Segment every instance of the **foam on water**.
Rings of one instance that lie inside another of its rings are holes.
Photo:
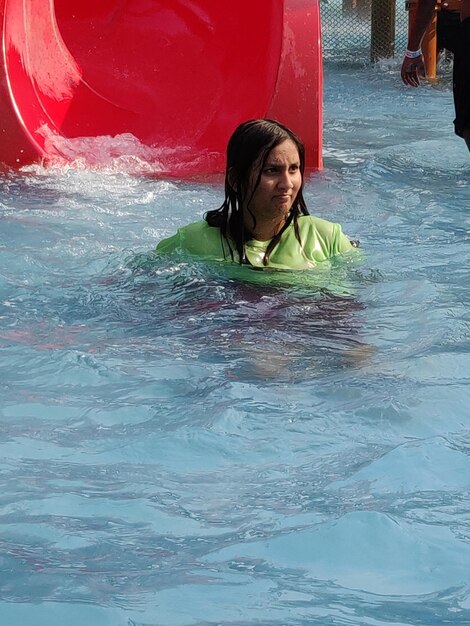
[[[329,626],[465,624],[470,622],[469,533],[469,328],[468,303],[470,159],[460,139],[453,137],[451,96],[447,82],[412,92],[399,85],[398,64],[373,71],[327,65],[325,103],[325,169],[307,180],[306,199],[312,213],[342,223],[346,233],[361,240],[362,256],[338,259],[315,272],[266,274],[243,268],[222,268],[180,258],[157,259],[150,254],[157,241],[221,203],[222,183],[181,183],[123,171],[121,159],[104,167],[29,167],[18,173],[5,172],[0,181],[1,514],[0,616],[6,624],[120,626],[273,625]]]

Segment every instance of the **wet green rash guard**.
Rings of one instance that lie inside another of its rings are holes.
[[[271,252],[267,266],[263,266],[264,254],[270,241],[249,240],[245,245],[247,259],[253,267],[294,270],[303,270],[315,267],[319,263],[350,250],[354,247],[349,240],[343,233],[340,225],[314,216],[302,216],[298,218],[300,243],[296,236],[292,222],[284,232],[280,240]],[[224,241],[219,228],[210,226],[204,221],[199,221],[180,228],[175,235],[160,242],[156,249],[157,254],[166,254],[178,249],[203,259],[218,261],[232,261],[228,244]],[[231,247],[234,251],[235,262],[238,262],[238,256],[233,242]]]

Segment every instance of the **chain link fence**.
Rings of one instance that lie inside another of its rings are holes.
[[[374,48],[374,42],[379,42],[379,48],[384,42],[388,49],[383,56],[401,56],[406,49],[408,29],[408,12],[405,8],[406,0],[383,0],[377,4],[373,15],[372,4],[375,0],[320,0],[320,5],[322,28],[323,50],[324,59],[336,61],[361,64],[370,62],[376,55]],[[386,10],[383,16],[379,13]]]

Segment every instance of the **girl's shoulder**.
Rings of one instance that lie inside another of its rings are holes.
[[[299,227],[301,231],[313,230],[318,232],[322,234],[332,234],[339,225],[326,219],[311,215],[299,216],[298,221]]]
[[[223,250],[221,240],[221,233],[219,228],[209,226],[205,220],[199,220],[199,221],[188,224],[179,228],[174,236],[169,239],[162,242],[157,247],[157,251],[170,251],[176,249],[188,252],[192,255],[199,256],[205,258],[212,258],[216,259],[223,258]]]

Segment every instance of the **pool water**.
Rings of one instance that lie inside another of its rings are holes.
[[[341,223],[346,233],[361,240],[362,254],[341,258],[309,274],[263,274],[245,268],[232,272],[177,258],[153,260],[147,255],[157,241],[221,203],[222,183],[181,183],[125,172],[120,162],[102,169],[29,167],[18,173],[4,171],[0,179],[0,330],[1,367],[0,623],[15,626],[382,626],[470,624],[470,292],[470,158],[462,141],[452,135],[453,106],[448,77],[415,91],[400,85],[397,62],[373,68],[325,66],[325,169],[307,179],[306,200],[312,213]]]

